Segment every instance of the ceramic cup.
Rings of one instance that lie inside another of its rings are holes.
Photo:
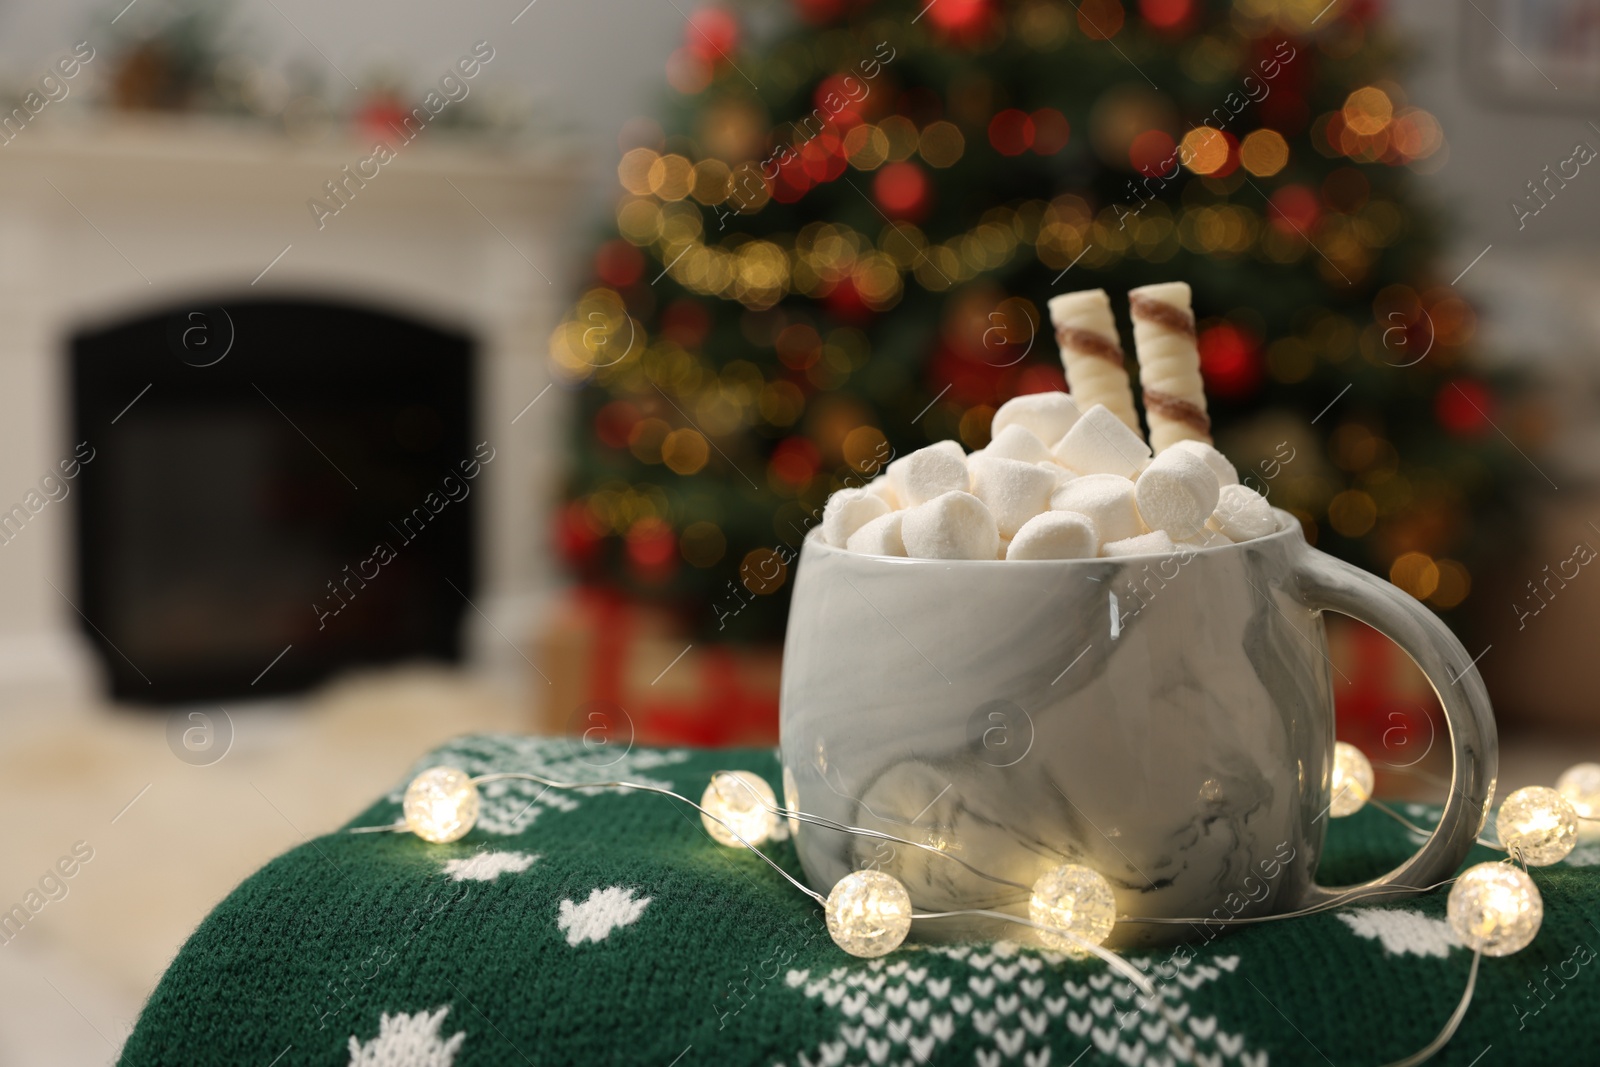
[[[1451,790],[1438,828],[1411,858],[1363,887],[1377,900],[1454,874],[1481,827],[1496,782],[1497,748],[1490,702],[1470,656],[1434,614],[1394,586],[1308,546],[1293,516],[1278,510],[1278,531],[1247,543],[1167,555],[1064,561],[941,561],[854,555],[808,536],[798,565],[783,662],[781,724],[786,804],[811,815],[930,846],[931,850],[808,824],[797,827],[797,847],[809,883],[824,894],[849,871],[877,867],[903,880],[918,911],[986,908],[1026,915],[1027,885],[1066,861],[1091,867],[1110,879],[1121,916],[1227,918],[1297,910],[1349,890],[1318,886],[1315,876],[1329,819],[1336,683],[1321,616],[1330,609],[1364,621],[1394,640],[1425,672],[1442,701],[1454,760]],[[1145,945],[1215,934],[1221,925],[1163,925],[1119,922],[1110,945]],[[1021,928],[959,918],[918,922],[923,936],[1026,936]]]

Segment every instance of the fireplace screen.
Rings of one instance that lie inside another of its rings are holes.
[[[320,303],[244,301],[216,306],[184,305],[72,339],[73,443],[91,457],[77,475],[76,603],[88,638],[100,652],[118,700],[157,703],[238,698],[301,689],[347,666],[417,657],[458,659],[462,617],[473,589],[474,512],[481,475],[495,453],[472,435],[473,349],[467,337],[393,315]]]

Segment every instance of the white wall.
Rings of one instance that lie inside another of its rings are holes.
[[[435,79],[476,41],[487,40],[497,51],[480,84],[512,85],[538,102],[547,118],[575,129],[593,149],[595,174],[610,173],[618,155],[615,134],[626,118],[650,110],[662,90],[665,59],[683,41],[686,13],[698,6],[689,0],[537,0],[519,17],[528,0],[465,0],[453,3],[359,0],[238,0],[234,17],[249,51],[264,58],[301,58],[320,63],[308,39],[357,85],[379,64],[412,74],[416,85]],[[0,70],[8,84],[43,75],[49,62],[79,39],[99,44],[127,26],[148,23],[165,0],[136,0],[115,28],[109,24],[127,0],[0,0]],[[328,91],[349,91],[349,85],[329,66]]]

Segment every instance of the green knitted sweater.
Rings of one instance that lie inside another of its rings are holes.
[[[963,1065],[1380,1064],[1422,1048],[1453,1010],[1472,957],[1448,935],[1443,891],[1384,907],[1364,906],[1240,930],[1177,954],[1147,951],[1129,957],[1154,980],[1171,1010],[1139,1012],[1136,990],[1096,961],[1083,962],[1009,942],[954,946],[909,944],[882,960],[851,959],[831,944],[819,909],[752,854],[712,843],[693,810],[660,795],[618,791],[560,792],[517,781],[488,784],[478,827],[460,842],[432,846],[408,834],[329,834],[272,861],[226,898],[192,935],[154,991],[121,1056],[124,1067],[191,1064],[449,1066],[538,1064]],[[1595,1063],[1592,1017],[1600,982],[1597,966],[1600,844],[1584,844],[1565,863],[1533,873],[1545,898],[1545,926],[1531,947],[1511,957],[1484,960],[1476,1001],[1438,1064]],[[472,772],[529,771],[560,779],[649,781],[697,798],[716,769],[751,769],[777,785],[780,767],[771,751],[634,750],[610,767],[594,767],[573,742],[477,735],[456,740],[418,762],[416,769],[447,762]],[[1377,812],[1365,811],[1332,826],[1321,878],[1342,883],[1375,876],[1415,849],[1414,836]],[[350,824],[381,825],[399,818],[399,787]],[[800,873],[791,844],[780,839],[765,850],[788,870]]]

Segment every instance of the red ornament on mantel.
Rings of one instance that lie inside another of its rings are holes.
[[[713,66],[730,62],[730,57],[738,47],[741,35],[739,23],[735,17],[724,8],[712,6],[699,9],[689,16],[685,27],[684,42],[685,49],[702,61]]]
[[[405,119],[410,116],[410,112],[397,96],[387,91],[380,91],[363,101],[355,113],[355,122],[363,137],[381,140],[389,140],[395,136],[395,128],[402,126]]]

